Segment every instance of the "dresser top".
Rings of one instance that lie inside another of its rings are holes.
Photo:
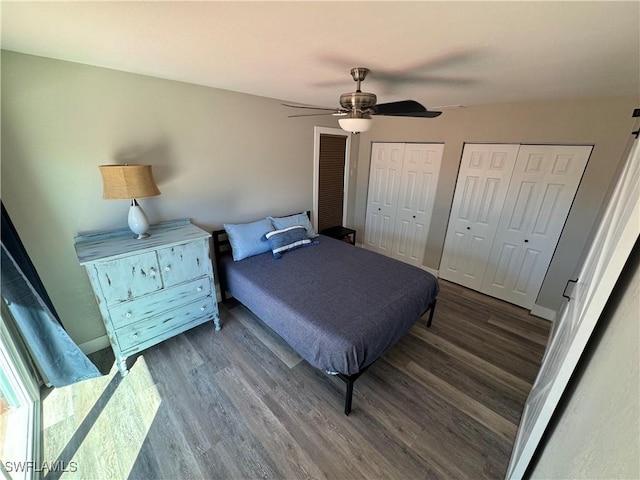
[[[189,219],[180,219],[152,225],[149,230],[150,236],[144,239],[135,239],[133,232],[127,228],[111,231],[80,235],[74,238],[76,254],[81,265],[118,258],[132,254],[155,250],[161,247],[166,247],[197,239],[210,237],[211,234],[192,224]]]

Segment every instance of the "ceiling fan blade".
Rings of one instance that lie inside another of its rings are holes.
[[[425,112],[428,110],[423,105],[413,100],[406,100],[380,104],[376,104],[372,108],[374,114],[383,115],[397,115],[411,113]]]
[[[429,111],[421,104],[413,100],[406,100],[402,101],[374,105],[371,109],[373,115],[379,115],[412,117],[433,118],[438,116],[443,112],[435,111]]]
[[[305,114],[289,115],[288,118],[304,117],[315,116],[331,115],[335,115],[336,113],[334,109],[333,111],[325,113],[317,113]]]
[[[426,111],[422,112],[408,112],[402,113],[384,114],[388,116],[411,117],[430,118],[434,118],[439,116],[443,113],[440,111]]]
[[[288,107],[294,108],[307,109],[321,110],[330,111],[334,112],[336,109],[334,108],[320,107],[304,105],[297,105],[282,103],[281,105]]]

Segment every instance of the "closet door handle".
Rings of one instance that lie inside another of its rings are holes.
[[[467,226],[466,229],[469,230],[472,228],[469,226]]]
[[[578,278],[574,279],[576,280],[568,280],[563,291],[563,292],[562,296],[568,300],[566,301],[570,301],[571,299],[572,298],[565,294],[567,293],[566,292],[567,288],[571,282],[576,283],[578,282]]]

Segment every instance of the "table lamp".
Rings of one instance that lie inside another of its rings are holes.
[[[103,182],[103,199],[129,199],[131,203],[128,216],[128,224],[137,239],[142,239],[150,236],[148,232],[149,226],[148,218],[138,203],[135,199],[159,195],[160,192],[154,181],[151,166],[134,164],[130,165],[103,165],[99,166]]]

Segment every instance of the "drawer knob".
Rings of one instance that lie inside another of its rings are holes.
[[[166,266],[165,269],[166,272],[168,272],[172,269],[171,268],[170,266]]]
[[[150,275],[153,277],[155,277],[157,272],[156,271],[153,267],[150,270]]]
[[[200,286],[198,288],[197,286],[197,291],[200,292],[204,289]]]
[[[126,312],[125,315],[125,317],[130,318],[132,315],[132,313],[130,312]]]
[[[138,338],[138,334],[136,333],[135,332],[132,336],[132,338],[136,339]]]
[[[201,311],[205,311],[206,310],[206,306],[202,306],[200,309]]]

